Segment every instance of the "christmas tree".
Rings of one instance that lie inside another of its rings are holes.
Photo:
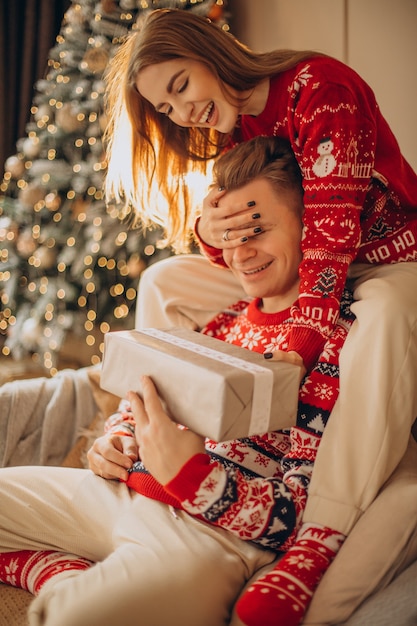
[[[104,72],[111,57],[131,29],[138,29],[149,10],[160,8],[177,8],[197,12],[228,28],[224,11],[224,0],[101,0],[73,0],[64,17],[61,30],[50,53],[46,75],[36,83],[27,136],[18,140],[16,153],[7,159],[0,191],[0,239],[1,251],[0,280],[0,343],[2,354],[17,359],[30,355],[52,375],[56,373],[63,344],[82,345],[90,363],[101,361],[103,334],[111,330],[133,327],[138,281],[141,273],[149,264],[171,254],[163,245],[161,232],[157,229],[130,228],[129,216],[123,215],[118,206],[105,206],[103,184],[106,168],[102,137],[106,122],[103,103]]]

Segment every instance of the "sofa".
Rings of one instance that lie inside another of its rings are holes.
[[[303,622],[304,626],[409,626],[417,624],[417,525],[417,445],[414,433],[402,462],[375,500],[356,525],[318,587]],[[22,382],[13,382],[0,386],[0,403],[6,444],[0,447],[0,459],[3,465],[21,464],[24,458],[29,458],[31,462],[79,467],[86,467],[86,452],[94,439],[102,430],[104,420],[116,409],[118,398],[100,389],[100,368],[92,367],[73,371],[65,371],[47,383],[41,378],[26,382],[26,392],[28,397],[42,388],[43,410],[23,420],[21,428],[4,414],[8,407],[15,407],[22,394]],[[54,450],[53,457],[43,458],[38,451],[45,449],[44,417],[58,396],[72,406],[78,407],[82,419],[67,420],[67,433],[64,447]],[[26,612],[32,596],[27,592],[0,584],[0,626],[27,626]],[[233,615],[229,626],[241,626],[239,619]],[[25,430],[30,427],[30,438]]]

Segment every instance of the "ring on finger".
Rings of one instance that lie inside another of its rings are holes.
[[[226,229],[223,234],[222,236],[222,240],[225,241],[229,241],[229,237],[230,229]]]

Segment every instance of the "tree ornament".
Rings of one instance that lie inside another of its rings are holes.
[[[40,143],[38,137],[29,137],[22,142],[22,150],[25,156],[30,159],[33,159],[39,155],[40,149]]]
[[[57,110],[55,117],[56,125],[66,133],[72,133],[78,131],[83,128],[86,124],[85,120],[79,117],[79,112],[77,111],[72,103],[66,102],[61,108]]]
[[[45,197],[45,205],[48,210],[52,211],[56,211],[60,208],[61,204],[61,199],[57,193],[58,192],[49,192]]]
[[[40,245],[33,253],[34,265],[44,270],[49,270],[54,266],[56,262],[57,254],[56,249],[53,249],[45,245]]]
[[[31,228],[27,228],[22,231],[17,239],[16,244],[16,249],[20,256],[27,259],[31,256],[37,247],[37,243],[33,236]]]
[[[80,66],[84,71],[87,70],[94,74],[98,73],[102,73],[105,69],[109,61],[109,55],[107,51],[102,47],[96,47],[88,49],[85,54],[80,65]]]
[[[115,11],[117,9],[117,5],[115,1],[116,0],[101,0],[101,5],[103,12],[107,13],[111,13]]]
[[[223,6],[222,6],[216,2],[215,2],[209,12],[207,17],[212,20],[216,21],[220,20],[223,16]]]
[[[18,197],[20,202],[24,205],[29,207],[33,207],[40,202],[44,200],[45,196],[45,188],[40,187],[37,183],[33,182],[24,186],[19,192]]]
[[[13,155],[8,158],[5,163],[5,171],[10,173],[13,178],[17,179],[23,176],[25,172],[25,162],[21,157],[20,159],[17,155]]]
[[[78,220],[81,215],[85,216],[91,203],[83,198],[77,196],[71,204],[71,214],[74,221]]]

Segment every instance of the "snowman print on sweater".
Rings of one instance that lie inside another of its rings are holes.
[[[334,144],[330,137],[326,137],[321,140],[319,145],[317,149],[319,156],[315,162],[312,167],[314,174],[318,177],[324,177],[331,173],[336,166],[336,159],[332,153],[334,146]]]

